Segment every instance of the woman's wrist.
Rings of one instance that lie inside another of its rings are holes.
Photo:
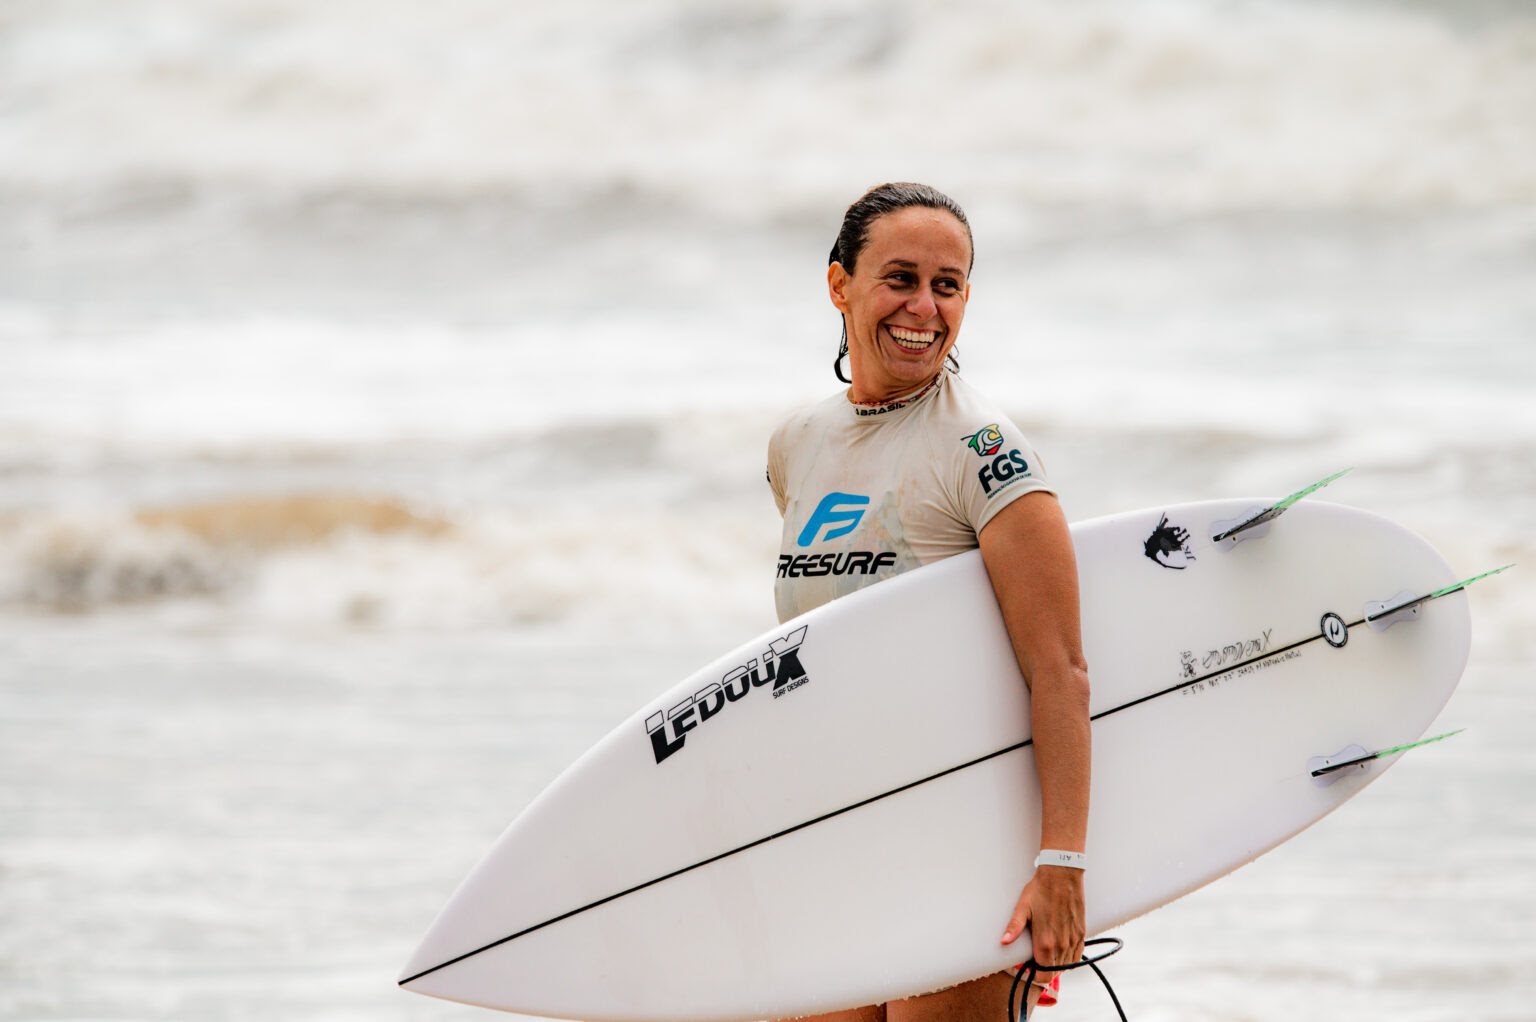
[[[1048,866],[1057,866],[1079,870],[1087,870],[1087,857],[1085,853],[1074,851],[1058,849],[1041,849],[1035,863],[1035,867]]]

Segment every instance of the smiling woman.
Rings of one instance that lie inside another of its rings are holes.
[[[844,341],[834,368],[850,388],[790,417],[772,436],[767,475],[784,522],[775,595],[781,621],[920,565],[980,547],[1031,697],[1031,723],[1042,798],[1042,849],[1017,849],[1030,862],[1038,851],[1067,852],[1036,868],[1001,936],[1008,945],[1029,929],[1034,960],[1049,967],[1078,961],[1084,935],[1083,869],[1077,867],[1086,843],[1089,769],[1088,678],[1081,647],[1076,564],[1066,521],[1032,447],[994,403],[960,379],[952,355],[968,303],[973,244],[968,219],[953,199],[924,184],[884,184],[849,207],[832,253],[827,279],[830,299],[843,318]],[[940,1022],[981,1017],[1006,1005],[1012,975],[1004,971],[937,993],[833,1013],[820,1022]],[[1029,993],[1030,1006],[1042,998],[1042,983]],[[840,370],[846,354],[851,377]]]
[[[974,261],[974,245],[969,223],[961,207],[945,194],[922,184],[886,184],[869,192],[849,208],[829,259],[828,280],[833,304],[844,316],[843,340],[834,367],[839,380],[854,384],[853,401],[864,402],[883,400],[881,395],[869,396],[875,387],[897,385],[888,397],[934,376],[946,360],[958,371],[952,352],[969,296],[968,276]],[[860,321],[850,333],[850,308],[872,313],[884,309],[891,313],[890,323]],[[842,375],[841,360],[848,355],[852,364],[865,366],[871,378],[863,381]],[[882,341],[895,349],[886,360],[879,356]],[[862,356],[856,360],[850,356],[850,342],[861,346]],[[896,315],[905,310],[905,322]]]

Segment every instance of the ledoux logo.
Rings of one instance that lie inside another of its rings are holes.
[[[650,739],[656,764],[661,763],[684,747],[688,734],[755,690],[771,684],[773,697],[777,698],[810,681],[799,659],[799,651],[809,627],[803,626],[782,637],[772,640],[763,654],[727,671],[719,681],[713,681],[665,711],[657,711],[646,718],[645,727]]]

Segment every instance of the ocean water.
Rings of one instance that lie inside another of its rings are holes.
[[[959,352],[966,377],[1005,403],[1039,449],[1072,518],[1232,494],[1279,496],[1345,466],[1326,498],[1379,511],[1426,535],[1466,575],[1513,561],[1521,566],[1471,590],[1476,635],[1467,674],[1439,723],[1467,733],[1406,758],[1346,809],[1237,874],[1131,925],[1110,971],[1134,1020],[1523,1020],[1536,1017],[1536,758],[1531,751],[1536,475],[1536,11],[1516,0],[1139,0],[1133,3],[575,0],[565,3],[14,0],[0,7],[0,1019],[468,1019],[485,1013],[396,991],[395,974],[438,906],[506,822],[568,762],[674,676],[769,624],[777,518],[761,473],[768,430],[793,406],[831,392],[837,328],[822,275],[841,209],[881,179],[929,179],[966,204],[977,234],[975,289]],[[1110,1018],[1103,996],[1073,976],[1057,1020]]]

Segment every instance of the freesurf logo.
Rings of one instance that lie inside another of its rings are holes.
[[[976,433],[964,438],[968,446],[980,456],[990,456],[996,454],[1004,442],[1004,438],[997,423],[993,423],[984,427]]]
[[[684,747],[688,733],[714,717],[729,704],[739,701],[753,690],[772,683],[772,697],[777,698],[810,681],[797,655],[809,626],[803,626],[785,636],[772,640],[761,658],[753,658],[729,671],[717,682],[713,681],[669,709],[652,714],[644,721],[657,765]]]
[[[807,547],[819,539],[830,540],[850,533],[858,526],[870,501],[869,496],[855,495],[834,491],[823,497],[804,526],[797,539],[797,546]],[[827,532],[819,535],[824,526]]]

